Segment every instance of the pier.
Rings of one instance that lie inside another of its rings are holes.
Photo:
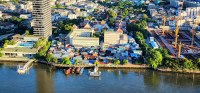
[[[32,59],[30,60],[22,67],[21,68],[19,64],[18,68],[17,73],[22,74],[26,74],[24,73],[28,72],[32,65],[32,63],[35,61]]]

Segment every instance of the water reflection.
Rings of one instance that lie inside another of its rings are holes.
[[[55,72],[55,70],[52,70],[52,69],[42,65],[37,65],[39,66],[35,66],[36,77],[37,83],[37,93],[54,93],[54,84],[53,80]]]
[[[17,64],[14,64],[16,65],[5,63],[7,64],[0,64],[0,73],[4,73],[3,74],[0,78],[1,83],[5,85],[6,86],[0,86],[0,90],[4,89],[4,91],[10,93],[12,89],[17,91],[13,91],[15,92],[20,93],[24,92],[23,88],[24,90],[28,85],[29,87],[31,92],[29,93],[59,93],[63,92],[72,93],[90,93],[94,91],[96,92],[94,93],[102,93],[103,90],[105,92],[103,93],[108,93],[112,92],[117,93],[127,93],[131,92],[144,93],[150,92],[154,93],[171,92],[177,93],[175,92],[182,93],[196,93],[199,89],[200,91],[200,75],[185,74],[171,73],[164,73],[150,70],[142,69],[100,69],[102,73],[102,75],[103,76],[94,78],[89,76],[88,73],[88,69],[85,69],[84,73],[81,75],[72,75],[72,74],[67,76],[64,74],[63,69],[53,69],[50,67],[43,65],[39,64],[35,64],[28,75],[18,75],[16,71]],[[11,83],[16,82],[12,85],[17,87],[10,87],[10,85],[6,85],[9,81],[5,81],[10,79]],[[6,88],[12,88],[10,89],[5,89]],[[170,89],[172,91],[167,91]]]

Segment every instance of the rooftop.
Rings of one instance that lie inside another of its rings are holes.
[[[18,47],[14,48],[5,48],[1,51],[4,52],[24,52],[33,53],[37,53],[38,51],[39,50],[35,48],[31,48],[33,49],[22,47],[24,48]]]

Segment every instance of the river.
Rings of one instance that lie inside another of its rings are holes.
[[[123,69],[119,70],[113,69],[101,69],[102,74],[101,78],[90,78],[88,75],[88,70],[86,69],[82,75],[71,75],[67,76],[64,74],[62,69],[53,69],[47,66],[39,64],[34,64],[33,66],[27,74],[20,75],[16,73],[18,63],[0,63],[0,93],[200,93],[200,75],[187,74],[167,73],[159,72],[150,70],[142,69],[131,69],[127,70]]]

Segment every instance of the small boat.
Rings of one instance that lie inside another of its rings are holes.
[[[81,68],[80,73],[78,74],[82,74],[84,70],[84,68]]]
[[[24,74],[25,72],[26,71],[22,68],[20,68],[16,71],[20,74]]]
[[[71,73],[74,74],[76,69],[75,67],[73,68],[71,68]]]
[[[71,70],[69,69],[71,68],[69,68],[65,70],[65,74],[68,75],[69,75]]]
[[[96,65],[93,72],[91,72],[89,71],[90,76],[93,77],[100,77],[101,76],[101,72],[99,70],[98,72],[98,67]]]
[[[79,74],[81,69],[82,68],[78,67],[76,69],[76,74]]]

